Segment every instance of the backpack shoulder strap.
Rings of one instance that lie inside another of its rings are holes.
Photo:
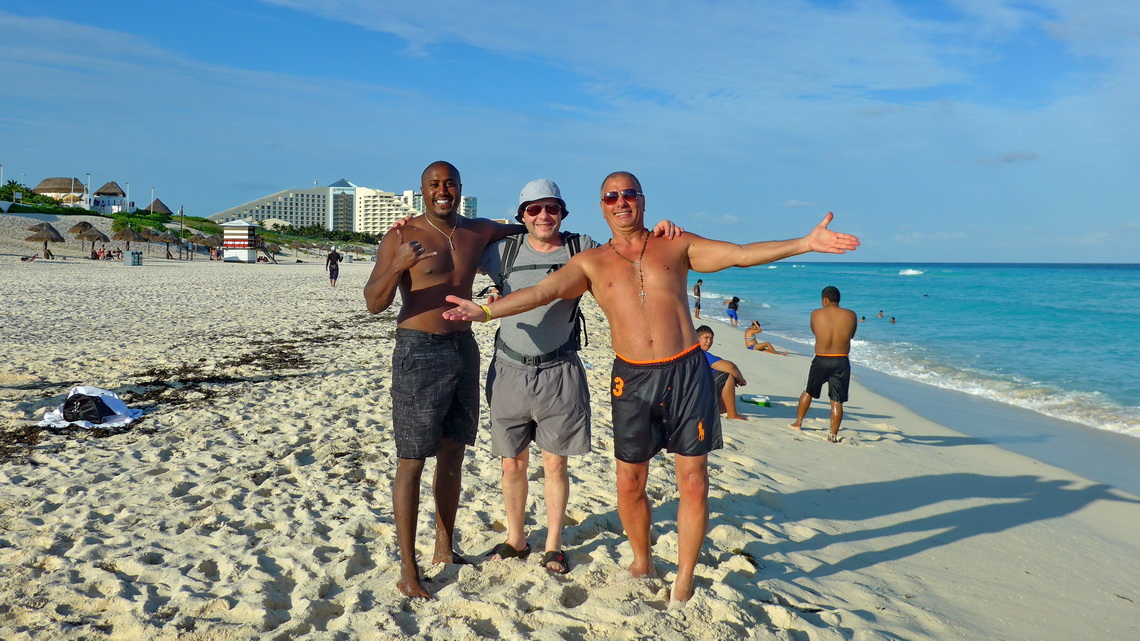
[[[495,283],[502,292],[503,286],[513,268],[516,259],[520,248],[520,239],[518,235],[514,235],[503,238],[503,251],[499,271],[499,280]]]
[[[573,257],[577,253],[581,251],[581,235],[576,233],[563,232],[563,239],[568,248],[569,257]]]

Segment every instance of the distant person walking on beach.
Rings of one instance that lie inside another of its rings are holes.
[[[334,289],[339,276],[339,269],[340,263],[343,259],[343,256],[338,252],[336,247],[332,247],[331,250],[326,259],[326,269],[329,274],[330,284]]]
[[[719,409],[721,414],[726,414],[727,418],[731,419],[746,420],[735,410],[735,388],[743,386],[747,384],[746,380],[736,364],[711,354],[710,350],[714,341],[714,333],[711,327],[707,325],[703,325],[695,329],[698,342],[711,369],[713,369],[714,390],[718,397]]]
[[[821,295],[822,308],[812,311],[810,325],[815,337],[815,355],[810,366],[806,388],[799,398],[796,420],[790,426],[798,430],[813,398],[820,398],[823,384],[827,382],[831,409],[828,442],[838,442],[838,431],[843,418],[843,403],[847,402],[851,370],[849,358],[851,340],[856,333],[857,325],[855,312],[840,307],[840,291],[832,285],[823,289]]]
[[[738,313],[740,298],[735,296],[729,300],[725,300],[723,304],[727,306],[727,314],[729,317],[731,326],[735,328],[738,326]]]
[[[685,602],[693,595],[695,566],[706,533],[708,518],[708,453],[722,446],[719,415],[710,367],[699,348],[688,311],[685,291],[689,269],[709,273],[732,267],[759,265],[810,251],[843,253],[859,246],[856,237],[828,230],[831,213],[805,237],[793,240],[760,242],[742,246],[708,239],[688,233],[674,240],[653,240],[644,225],[645,197],[638,179],[628,172],[614,172],[604,179],[601,190],[601,209],[614,237],[604,247],[582,252],[533,287],[520,290],[483,307],[454,295],[447,299],[458,306],[444,313],[445,318],[460,321],[485,321],[534,309],[557,298],[576,299],[589,289],[609,320],[615,357],[610,388],[617,476],[618,511],[635,558],[627,569],[633,578],[657,575],[650,550],[651,511],[646,491],[650,460],[663,448],[675,455],[675,471],[680,497],[677,514],[678,546],[677,572],[670,597]]]
[[[591,414],[586,374],[579,357],[581,325],[578,298],[559,299],[525,313],[503,319],[495,339],[495,353],[486,378],[493,454],[502,457],[502,486],[507,524],[507,538],[486,554],[493,559],[526,558],[532,552],[525,533],[525,510],[529,488],[527,474],[531,441],[540,448],[543,462],[547,529],[543,566],[552,573],[566,574],[571,567],[562,545],[562,530],[570,491],[567,465],[569,456],[587,454],[591,448]],[[486,249],[479,268],[494,281],[501,295],[537,284],[550,272],[560,268],[578,252],[601,246],[588,236],[561,232],[561,224],[569,213],[556,183],[541,178],[523,186],[516,218],[526,226],[527,234],[498,241]],[[666,220],[658,226],[657,234],[672,234],[678,229]]]
[[[744,334],[745,344],[747,349],[759,352],[767,351],[772,353],[786,356],[788,351],[780,352],[769,342],[765,341],[760,341],[755,337],[763,331],[758,321],[754,320],[748,328],[747,327]]]
[[[392,421],[397,460],[392,499],[401,567],[398,588],[405,596],[431,598],[421,583],[415,551],[421,477],[427,457],[437,458],[433,488],[436,510],[436,531],[433,563],[468,563],[453,548],[454,525],[461,491],[462,465],[466,446],[475,442],[479,411],[479,352],[468,323],[443,319],[443,311],[450,308],[445,296],[470,296],[478,261],[487,246],[522,227],[499,225],[488,220],[463,218],[458,215],[462,187],[459,171],[450,163],[439,161],[427,166],[420,179],[426,213],[386,233],[378,248],[375,266],[364,291],[368,312],[375,314],[390,308],[398,289],[401,299],[391,370]]]
[[[694,298],[694,318],[700,319],[701,301],[701,288],[703,281],[702,279],[698,279],[692,289]]]

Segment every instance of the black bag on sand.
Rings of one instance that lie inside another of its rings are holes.
[[[85,421],[95,424],[101,424],[105,418],[115,414],[100,397],[81,394],[74,394],[65,400],[62,411],[64,420],[71,422]]]

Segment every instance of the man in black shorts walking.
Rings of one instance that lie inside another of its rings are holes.
[[[479,353],[468,323],[443,320],[442,311],[451,307],[444,298],[449,295],[470,296],[479,258],[487,245],[524,228],[501,225],[488,220],[463,218],[458,215],[462,188],[459,171],[450,163],[439,161],[427,166],[420,179],[426,213],[388,232],[379,245],[375,266],[364,291],[368,312],[376,314],[390,307],[398,290],[402,298],[391,365],[391,382],[393,434],[398,461],[393,487],[393,506],[401,566],[398,589],[408,597],[431,598],[422,586],[415,551],[421,476],[427,457],[437,458],[433,488],[436,507],[436,536],[433,563],[467,563],[453,548],[453,532],[460,494],[462,465],[466,446],[475,444],[479,404]]]
[[[815,338],[815,356],[811,364],[805,391],[800,395],[796,420],[790,426],[800,431],[803,419],[813,398],[820,398],[823,383],[827,382],[831,408],[829,442],[839,442],[838,431],[843,418],[843,403],[847,402],[851,371],[849,357],[851,340],[855,334],[858,325],[855,312],[839,307],[840,293],[836,287],[830,285],[822,290],[821,299],[822,307],[812,312],[810,323]]]

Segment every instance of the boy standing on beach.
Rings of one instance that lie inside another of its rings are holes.
[[[431,598],[421,584],[415,549],[421,475],[427,458],[437,458],[433,489],[436,508],[436,536],[433,563],[468,563],[453,548],[453,533],[461,487],[461,468],[466,446],[475,443],[479,406],[479,353],[468,323],[443,320],[442,312],[449,307],[445,296],[470,296],[479,258],[488,245],[522,228],[497,224],[487,220],[461,218],[458,213],[462,188],[459,171],[450,163],[438,161],[425,168],[420,181],[426,213],[388,232],[379,245],[375,266],[364,290],[368,311],[374,315],[389,308],[398,289],[402,297],[391,367],[392,423],[398,461],[393,487],[393,505],[401,567],[400,591],[410,597]]]
[[[840,442],[837,435],[843,416],[843,403],[847,402],[851,370],[849,358],[850,345],[857,328],[856,315],[853,311],[839,307],[840,293],[836,287],[828,286],[823,289],[821,295],[822,308],[812,311],[810,325],[816,338],[815,355],[810,367],[805,391],[800,396],[797,411],[797,418],[790,426],[800,431],[802,421],[813,398],[820,398],[823,383],[827,382],[831,408],[829,442]]]
[[[657,574],[650,551],[651,510],[645,490],[650,460],[663,448],[675,455],[675,472],[680,494],[678,513],[678,569],[670,598],[684,602],[692,597],[695,566],[708,524],[708,453],[722,446],[719,414],[710,367],[700,351],[688,310],[686,285],[689,269],[706,273],[767,263],[810,251],[843,253],[859,246],[856,237],[827,230],[831,213],[805,237],[793,240],[760,242],[742,246],[686,233],[678,239],[650,241],[651,232],[644,226],[645,198],[638,179],[629,172],[613,172],[601,183],[601,209],[614,237],[605,246],[580,253],[535,286],[482,306],[453,295],[447,299],[458,306],[443,315],[454,321],[484,321],[528,311],[558,298],[575,298],[590,290],[609,321],[615,357],[611,382],[611,394],[617,474],[618,511],[635,557],[627,570],[635,579]]]

